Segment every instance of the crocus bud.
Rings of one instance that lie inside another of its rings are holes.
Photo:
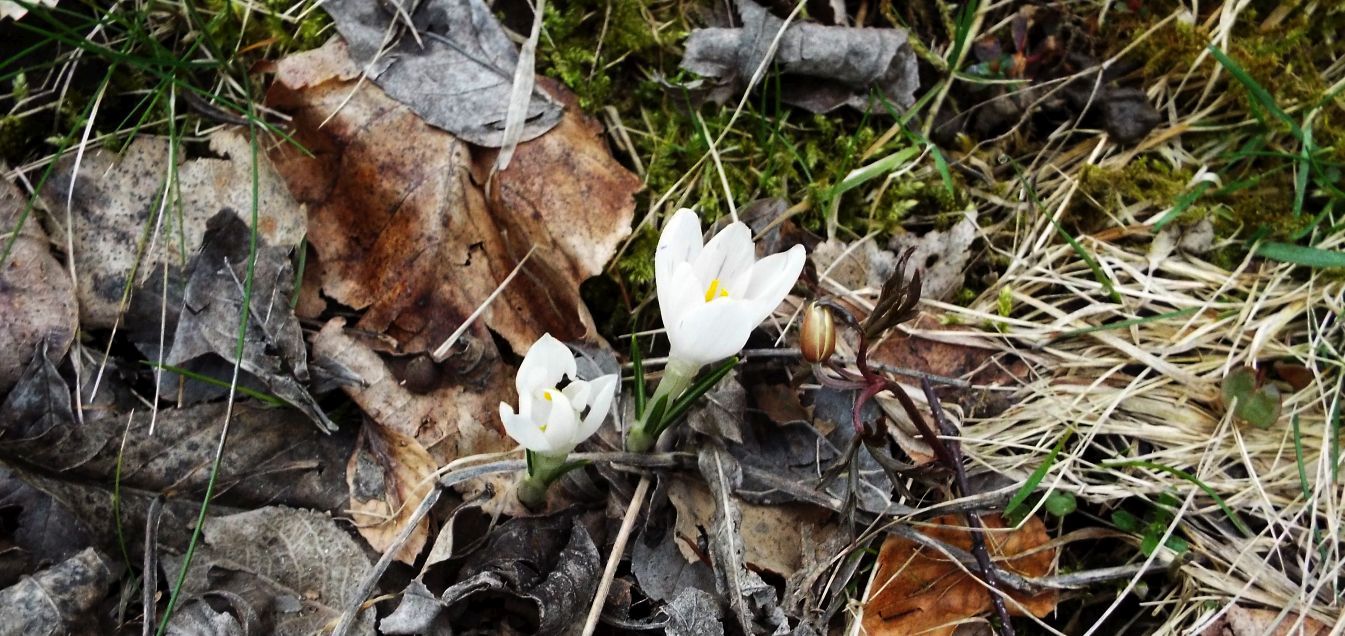
[[[803,358],[811,363],[817,363],[825,361],[834,353],[836,341],[836,331],[833,317],[829,308],[813,300],[808,304],[804,312],[800,334],[800,348]]]

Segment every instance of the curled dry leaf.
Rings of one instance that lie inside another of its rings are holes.
[[[322,7],[332,16],[338,30],[349,43],[352,57],[377,85],[398,101],[407,105],[428,122],[478,146],[497,147],[501,146],[519,52],[484,0],[431,0],[405,4],[409,20],[417,31],[416,38],[404,31],[407,21],[388,4],[356,0],[328,0]],[[543,91],[533,91],[527,106],[521,139],[528,140],[547,132],[562,119],[562,107]],[[389,46],[386,39],[393,25],[403,31],[397,42]]]
[[[92,612],[105,597],[111,584],[119,577],[122,569],[120,564],[110,560],[93,548],[88,548],[52,567],[25,578],[15,585],[0,591],[0,634],[46,634],[97,633],[98,629],[93,627]]]
[[[45,342],[48,355],[60,360],[73,340],[78,323],[78,311],[70,279],[63,267],[49,251],[48,237],[36,219],[30,216],[17,237],[7,260],[0,262],[0,396],[9,390],[19,379],[40,344]],[[16,186],[0,179],[0,251],[8,243],[27,202]],[[7,172],[7,167],[0,163],[0,173]]]
[[[914,101],[914,93],[919,84],[916,57],[905,30],[896,28],[855,28],[826,26],[814,23],[794,22],[785,30],[785,22],[752,0],[739,0],[735,3],[743,26],[739,28],[698,28],[688,39],[681,68],[720,82],[710,96],[719,101],[739,93],[773,52],[773,63],[788,79],[781,88],[780,99],[816,113],[826,112],[846,104],[861,110],[877,102],[870,92],[879,92],[898,109],[909,107]],[[770,49],[782,29],[776,50]]]
[[[479,154],[465,141],[432,126],[372,84],[357,82],[358,71],[340,40],[281,61],[267,103],[293,116],[295,138],[313,153],[310,157],[289,146],[278,146],[271,153],[297,199],[309,205],[310,242],[320,263],[323,295],[365,313],[356,327],[392,338],[379,348],[405,353],[433,351],[486,300],[535,245],[537,251],[468,333],[489,344],[488,326],[520,353],[545,331],[563,340],[583,339],[591,332],[591,319],[578,296],[578,283],[599,271],[629,231],[639,181],[608,156],[593,123],[572,111],[552,133],[519,146],[510,169],[498,175],[489,201],[480,185],[494,154]]]
[[[177,169],[180,201],[164,200],[164,187],[169,175],[169,148],[167,140],[145,136],[136,137],[119,156],[111,147],[84,154],[76,175],[74,154],[60,159],[42,193],[56,235],[64,237],[68,193],[73,224],[72,237],[81,323],[84,329],[112,328],[120,315],[128,280],[140,285],[157,265],[183,265],[200,246],[207,220],[225,209],[250,220],[252,190],[237,184],[252,182],[251,146],[244,134],[228,129],[211,136],[211,150],[225,157],[196,159],[183,163]],[[299,243],[305,232],[304,212],[293,200],[264,156],[258,156],[258,234],[267,244],[290,247]]]
[[[931,548],[891,534],[883,543],[878,559],[878,569],[864,606],[862,624],[866,633],[874,636],[920,634],[951,636],[961,622],[992,611],[990,593],[981,581],[963,569],[962,565]],[[1048,574],[1053,566],[1055,549],[1041,549],[1049,540],[1044,524],[1037,517],[1030,517],[1020,529],[1005,531],[1005,522],[997,515],[983,516],[986,529],[986,547],[998,567],[1029,577],[1039,577]],[[946,515],[931,520],[931,525],[921,530],[926,536],[969,551],[972,537],[959,516]],[[1059,592],[1049,590],[1030,596],[1012,591],[1006,603],[1012,613],[1021,615],[1020,606],[1040,618],[1055,608]]]
[[[366,426],[361,429],[360,440],[347,465],[347,480],[350,490],[351,515],[356,527],[373,549],[381,553],[391,547],[417,508],[432,489],[437,465],[425,448],[414,438],[383,426]],[[396,553],[397,560],[412,566],[428,540],[430,520],[426,517],[422,519]]]

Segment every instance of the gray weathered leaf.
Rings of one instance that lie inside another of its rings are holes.
[[[687,424],[693,430],[710,437],[742,443],[741,421],[746,404],[746,391],[738,380],[736,372],[730,376],[720,381],[687,416]]]
[[[781,85],[781,100],[817,113],[830,111],[843,105],[884,112],[882,105],[873,103],[870,89],[878,90],[899,110],[914,104],[914,93],[919,85],[916,57],[904,29],[853,28],[793,22],[779,39],[772,64],[788,77]],[[764,7],[750,0],[738,0],[736,4],[743,26],[739,28],[705,28],[695,30],[687,40],[682,68],[720,82],[710,96],[720,102],[739,93],[767,59],[771,44],[785,24]]]
[[[419,581],[413,581],[404,593],[402,603],[379,627],[385,634],[425,633],[445,619],[444,612],[470,600],[475,611],[465,612],[476,623],[489,624],[494,619],[483,614],[480,603],[504,596],[508,619],[538,634],[549,635],[565,633],[581,620],[588,605],[575,602],[576,598],[585,598],[596,585],[601,565],[596,547],[584,526],[571,516],[517,518],[501,526],[482,549],[472,554],[464,563],[459,581],[436,597]]]
[[[0,635],[51,635],[93,632],[90,613],[106,595],[110,586],[120,575],[121,565],[107,559],[95,549],[88,548],[52,567],[25,578],[15,585],[0,591]]]
[[[921,270],[921,296],[928,299],[943,300],[951,297],[962,288],[967,267],[972,255],[971,248],[980,231],[977,221],[977,212],[969,209],[954,226],[946,231],[932,230],[923,235],[900,234],[893,237],[887,247],[899,254],[908,249],[915,249],[902,276],[909,277],[917,267]]]
[[[43,566],[65,560],[93,543],[93,534],[86,525],[58,500],[25,482],[13,471],[0,464],[0,508],[13,520],[6,524],[9,529],[8,538],[24,564],[31,566]]]
[[[667,636],[715,636],[724,634],[723,626],[719,614],[719,606],[714,597],[702,590],[695,588],[685,588],[662,611],[669,617],[664,629]]]
[[[320,631],[338,618],[344,607],[359,600],[350,598],[372,567],[369,560],[355,539],[326,514],[278,506],[274,506],[206,520],[203,532],[204,542],[197,550],[187,578],[189,592],[199,594],[213,590],[224,590],[244,597],[276,635],[305,635]],[[367,609],[359,615],[352,630],[354,634],[373,634],[373,609]],[[181,568],[181,559],[170,565],[170,571]]]
[[[50,252],[47,236],[34,214],[29,216],[15,240],[7,261],[0,262],[0,396],[15,384],[39,346],[45,343],[50,356],[60,359],[73,340],[78,320],[78,311],[71,282],[63,267]],[[8,242],[28,201],[15,185],[0,179],[0,252]],[[7,166],[0,162],[0,174],[9,172]]]
[[[252,634],[259,634],[259,620],[253,608],[243,599],[237,595],[225,592],[206,594],[185,603],[176,610],[170,620],[166,631],[169,636],[248,636]],[[227,610],[217,610],[206,599],[213,597],[221,599],[221,604],[227,606]]]
[[[636,541],[632,551],[631,568],[644,594],[658,601],[671,602],[689,587],[713,594],[716,585],[714,572],[701,561],[689,562],[674,543],[678,540],[674,531],[667,531],[659,541],[652,545],[647,544],[643,536]]]
[[[419,38],[403,32],[406,19],[395,15],[393,4],[360,0],[330,0],[322,6],[332,16],[356,63],[367,68],[370,78],[395,99],[408,106],[428,122],[478,146],[501,147],[519,53],[483,0],[424,0],[419,2],[397,1],[409,12]],[[561,120],[562,106],[543,92],[534,87],[519,141],[528,141],[548,131]],[[393,21],[400,36],[391,49],[379,55]]]
[[[289,304],[294,280],[287,247],[259,246],[256,254],[248,324],[243,339],[242,356],[238,355],[237,344],[248,270],[250,230],[235,213],[224,211],[211,218],[208,223],[201,250],[193,260],[183,296],[183,304],[165,364],[190,369],[202,358],[208,366],[212,360],[221,359],[231,365],[235,363],[265,385],[269,392],[304,412],[321,428],[329,432],[336,429],[303,384],[309,380],[306,349],[298,322]],[[165,390],[170,394],[175,392],[177,380],[174,374],[164,374]]]

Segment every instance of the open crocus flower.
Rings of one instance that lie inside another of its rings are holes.
[[[516,381],[519,403],[517,413],[506,403],[500,403],[500,415],[507,433],[529,451],[543,455],[564,457],[580,443],[594,433],[606,417],[612,403],[618,379],[616,374],[605,375],[590,381],[577,380],[576,360],[570,349],[549,334],[545,334],[530,347],[520,366]],[[557,388],[566,377],[570,382],[563,388]]]
[[[637,453],[651,448],[661,432],[672,422],[673,404],[684,396],[702,366],[735,355],[746,343],[752,331],[775,310],[797,281],[805,261],[805,249],[800,245],[757,261],[750,228],[741,222],[733,222],[703,245],[699,218],[692,209],[680,209],[668,222],[661,234],[655,255],[656,294],[671,347],[663,375],[647,407],[627,433],[626,448]]]
[[[699,217],[691,209],[680,209],[669,221],[661,234],[655,255],[655,273],[658,301],[671,346],[669,358],[699,367],[735,354],[742,349],[753,329],[772,313],[796,283],[805,262],[805,249],[800,245],[757,261],[751,230],[741,222],[732,223],[703,245]]]

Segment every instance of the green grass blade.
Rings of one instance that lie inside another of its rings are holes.
[[[1269,92],[1263,87],[1233,59],[1228,56],[1216,46],[1211,45],[1208,50],[1246,89],[1253,99],[1268,112],[1288,125],[1293,135],[1301,141],[1303,140],[1303,132],[1296,121],[1281,109]]]
[[[1049,470],[1054,464],[1057,457],[1074,434],[1074,430],[1070,429],[1060,438],[1040,465],[1031,473],[1027,479],[1011,498],[1005,507],[1003,512],[1004,516],[1011,516],[1023,504],[1044,478]]]
[[[1298,473],[1301,485],[1305,498],[1310,497],[1312,490],[1306,471],[1303,447],[1300,429],[1300,424],[1299,417],[1296,413],[1291,419],[1292,429],[1294,439],[1295,451],[1295,455]]]
[[[1321,269],[1345,267],[1345,252],[1276,242],[1262,242],[1257,246],[1255,253],[1262,257],[1277,261]]]
[[[1095,332],[1126,328],[1166,319],[1188,316],[1199,311],[1200,307],[1189,307],[1184,309],[1167,312],[1147,317],[1130,319],[1067,331],[1061,334],[1059,338],[1068,338]]]
[[[867,165],[853,170],[838,184],[832,190],[832,196],[838,196],[861,185],[866,182],[889,173],[898,167],[907,163],[920,152],[919,147],[911,146],[892,153],[885,157]]]

